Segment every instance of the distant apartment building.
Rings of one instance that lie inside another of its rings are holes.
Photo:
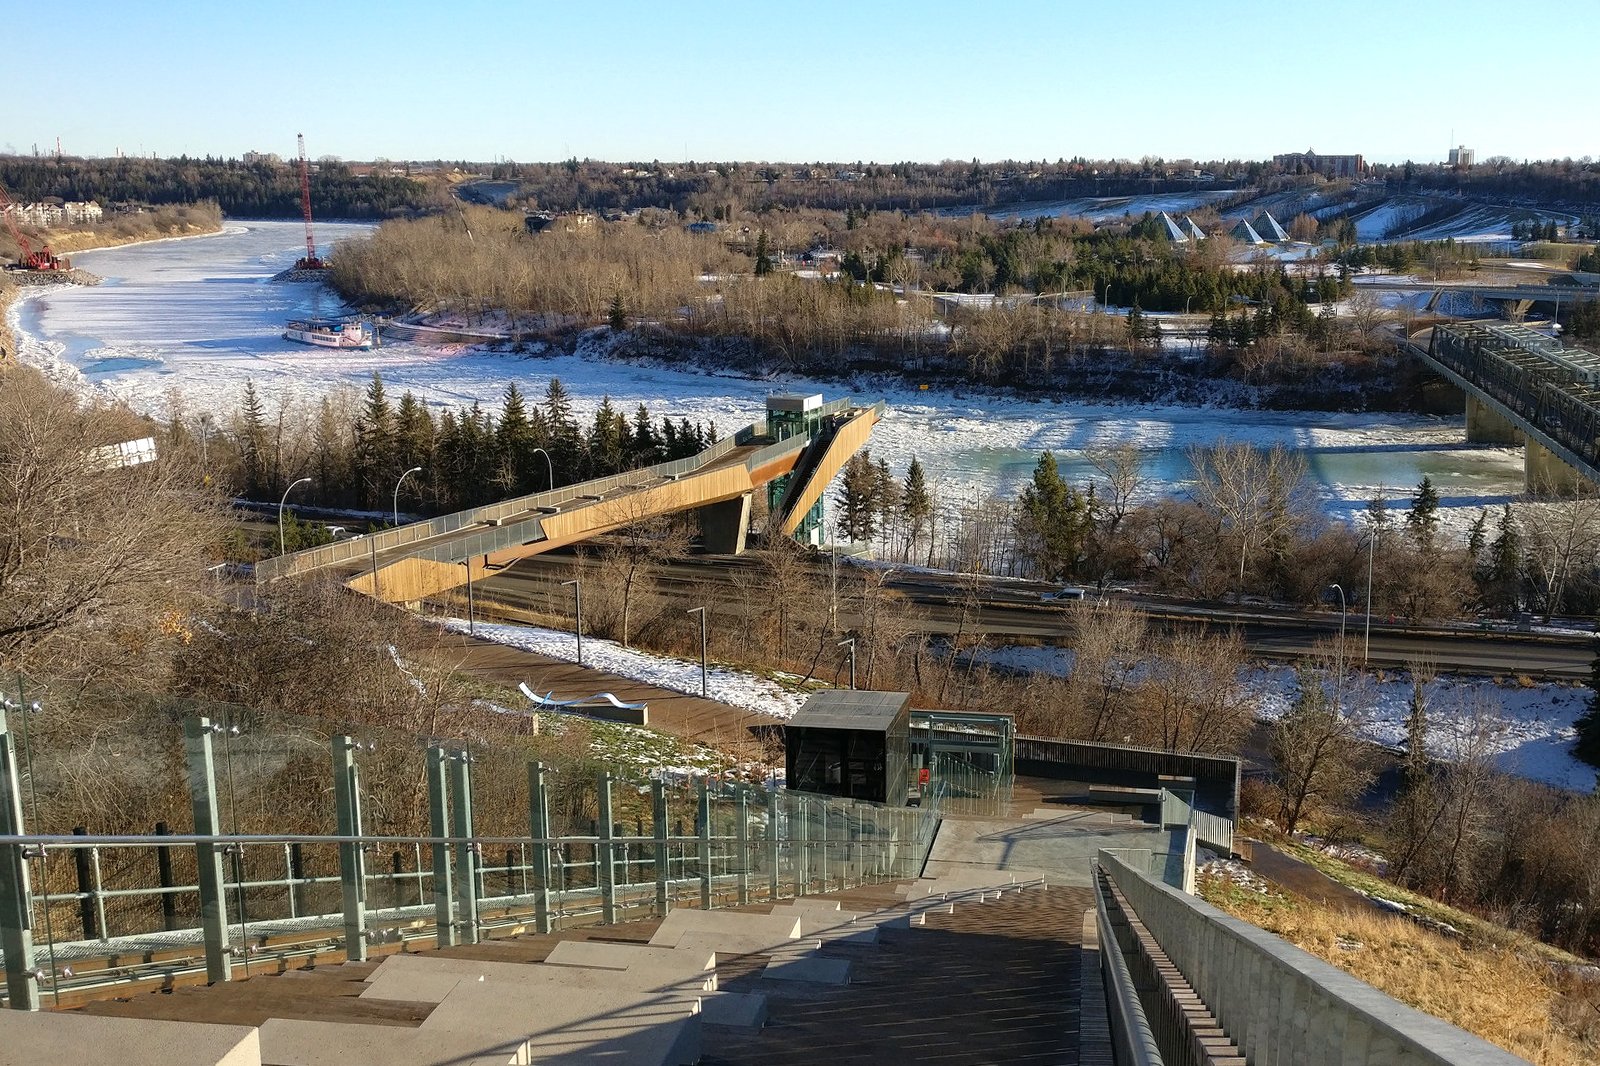
[[[244,153],[241,158],[244,164],[251,165],[263,163],[273,165],[279,165],[282,161],[281,156],[276,153],[264,153],[251,150]]]
[[[1472,167],[1475,162],[1475,150],[1465,146],[1451,147],[1448,152],[1448,165],[1453,168],[1463,169]]]
[[[65,225],[80,225],[99,221],[103,216],[103,209],[96,201],[83,202],[69,201],[64,203],[36,202],[9,205],[6,210],[17,224],[46,228]]]
[[[1307,152],[1274,155],[1273,162],[1287,171],[1296,172],[1303,170],[1333,178],[1360,178],[1365,172],[1364,160],[1361,154],[1341,155],[1321,155],[1308,148]]]

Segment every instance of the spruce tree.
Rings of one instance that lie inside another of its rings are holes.
[[[614,294],[608,312],[608,320],[611,331],[620,332],[626,329],[627,323],[626,309],[620,291]]]
[[[903,490],[903,513],[907,531],[905,556],[909,557],[917,542],[925,532],[929,531],[934,509],[933,499],[927,485],[923,468],[918,458],[913,456],[908,469]],[[930,556],[933,551],[930,537]]]
[[[1036,466],[1032,481],[1024,490],[1020,502],[1018,521],[1022,552],[1030,559],[1040,576],[1047,580],[1059,580],[1076,572],[1089,522],[1088,509],[1082,496],[1062,478],[1055,457],[1048,451],[1042,454]]]
[[[767,235],[763,229],[758,235],[755,256],[754,274],[759,278],[770,274],[773,268],[773,263],[769,255]]]
[[[1438,522],[1439,497],[1428,476],[1424,476],[1412,498],[1412,506],[1405,519],[1407,528],[1424,554],[1432,554]]]
[[[1574,723],[1577,735],[1573,750],[1576,757],[1591,765],[1600,767],[1600,637],[1595,643],[1595,657],[1591,663],[1591,671],[1588,683],[1589,692],[1587,709]]]

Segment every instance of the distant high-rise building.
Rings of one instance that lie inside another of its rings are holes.
[[[1364,159],[1361,154],[1338,155],[1322,155],[1309,148],[1308,151],[1275,155],[1272,162],[1291,172],[1302,170],[1337,178],[1353,178],[1362,176],[1365,171]]]
[[[1473,167],[1475,160],[1475,150],[1465,146],[1451,147],[1448,153],[1448,165],[1454,168],[1459,168],[1463,169]]]

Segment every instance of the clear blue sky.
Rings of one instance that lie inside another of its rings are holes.
[[[527,0],[243,0],[82,0],[64,6],[34,0],[0,0],[8,70],[0,115],[0,151],[62,148],[69,153],[239,154],[250,149],[291,154],[302,130],[313,156],[549,160],[573,156],[615,160],[902,160],[1112,157],[1260,158],[1282,151],[1360,152],[1377,161],[1442,159],[1452,133],[1480,154],[1530,158],[1600,156],[1600,122],[1586,65],[1600,25],[1598,0],[1275,0],[1191,0],[920,2],[640,2],[538,3]]]

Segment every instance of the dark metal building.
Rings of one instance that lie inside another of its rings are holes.
[[[901,806],[906,805],[910,770],[910,695],[903,693],[827,689],[812,695],[786,726],[787,785],[792,789]]]

